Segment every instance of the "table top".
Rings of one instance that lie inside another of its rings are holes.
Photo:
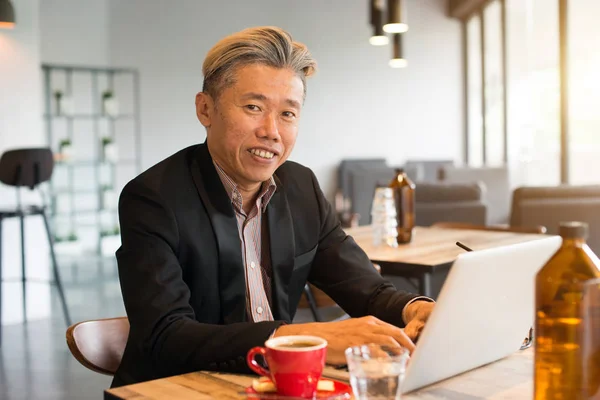
[[[533,349],[528,349],[516,353],[506,358],[403,396],[403,400],[419,400],[488,399],[492,400],[507,399],[522,399],[533,398]],[[196,372],[112,389],[105,391],[105,399],[162,399],[166,400],[175,399],[244,399],[244,389],[249,386],[256,377],[249,376],[203,372]]]
[[[373,246],[371,225],[354,228],[348,228],[344,231],[353,238],[373,262],[401,264],[418,268],[424,268],[431,271],[438,267],[451,265],[464,250],[457,246],[455,242],[460,242],[474,250],[478,250],[525,242],[542,238],[547,236],[540,234],[531,234],[478,230],[455,229],[426,227],[416,227],[413,239],[410,243],[400,245],[396,248],[383,245],[379,246]]]
[[[462,400],[471,399],[475,400],[526,399],[533,399],[533,385],[534,355],[533,348],[517,352],[502,360],[484,366],[422,389],[404,396],[402,400],[415,400],[419,399],[426,400]]]

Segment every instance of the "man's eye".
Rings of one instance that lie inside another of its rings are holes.
[[[294,118],[297,116],[292,112],[288,111],[284,111],[286,112],[283,112],[283,116],[289,118]]]
[[[258,106],[254,105],[246,105],[246,108],[251,111],[260,111],[260,108]]]

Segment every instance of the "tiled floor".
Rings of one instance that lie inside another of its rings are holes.
[[[52,318],[44,320],[31,321],[26,324],[4,326],[2,332],[2,345],[0,349],[0,400],[41,399],[55,400],[62,399],[101,399],[104,389],[108,388],[112,378],[90,371],[78,363],[69,352],[65,339],[66,326],[63,317],[57,293],[54,288],[52,300]],[[60,269],[73,322],[89,319],[105,318],[125,315],[115,261],[110,259],[102,261],[90,257],[82,259],[60,260]],[[295,322],[310,321],[311,317],[307,309],[298,310]],[[338,314],[340,310],[323,310],[327,312]],[[35,284],[31,284],[30,290],[35,290]]]
[[[52,289],[52,318],[43,320],[31,321],[26,324],[4,326],[2,330],[2,346],[0,350],[0,399],[12,400],[19,399],[100,399],[104,389],[110,385],[111,377],[100,375],[81,366],[71,355],[66,344],[65,337],[66,326],[63,317],[57,292]],[[81,260],[61,260],[60,267],[72,321],[125,315],[114,261],[106,260],[102,263],[91,256]],[[39,283],[33,283],[28,286],[28,291],[34,291]]]

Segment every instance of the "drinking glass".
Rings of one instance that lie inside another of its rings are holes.
[[[350,381],[354,395],[357,400],[386,400],[390,399],[397,400],[401,399],[400,385],[404,377],[409,356],[408,350],[401,348],[394,348],[372,344],[367,344],[348,348],[345,353],[347,361],[350,377]]]

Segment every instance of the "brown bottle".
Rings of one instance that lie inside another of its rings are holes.
[[[535,353],[535,400],[573,400],[598,398],[589,396],[590,388],[600,386],[600,376],[589,377],[584,371],[591,357],[597,357],[592,354],[586,354],[590,348],[583,346],[584,338],[592,333],[582,323],[581,288],[578,284],[600,276],[600,261],[586,244],[588,226],[584,223],[573,222],[560,224],[560,234],[563,239],[562,246],[538,273],[536,279]]]
[[[394,201],[396,209],[397,229],[397,244],[409,243],[412,239],[415,223],[415,184],[408,178],[403,169],[396,169],[396,175],[388,186],[393,189],[394,195]]]

